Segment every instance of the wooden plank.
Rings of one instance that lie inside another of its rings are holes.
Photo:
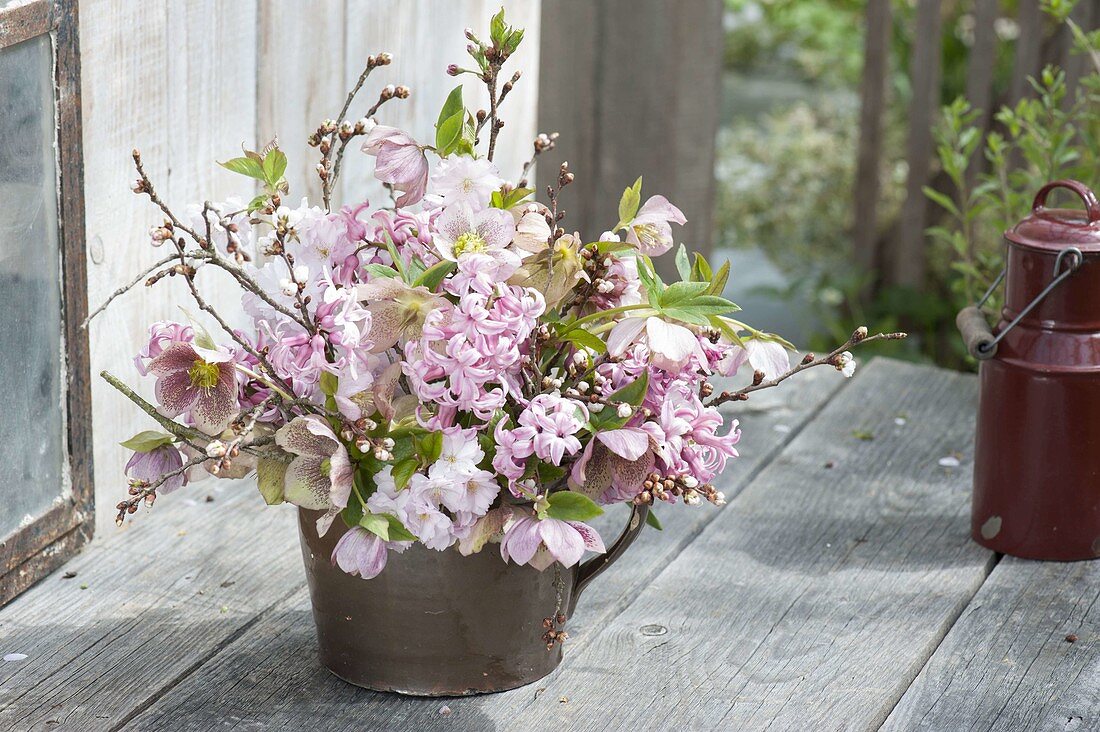
[[[544,201],[546,186],[556,184],[561,163],[568,161],[576,179],[561,193],[560,208],[567,215],[562,224],[570,231],[581,230],[589,237],[599,234],[614,223],[601,221],[606,208],[597,199],[599,179],[598,150],[601,135],[597,121],[599,105],[603,102],[598,91],[596,70],[599,63],[599,43],[607,36],[601,32],[602,3],[578,2],[574,0],[543,0],[540,45],[540,73],[538,108],[538,131],[547,133],[558,132],[561,136],[555,149],[540,156],[535,175],[537,196]]]
[[[881,723],[985,578],[993,555],[968,540],[969,469],[975,397],[974,377],[882,360],[873,362],[753,481],[752,485],[621,614],[608,624],[583,656],[567,660],[565,669],[546,684],[546,692],[519,711],[536,729],[562,725],[599,716],[627,729],[758,729],[771,726],[784,729],[869,728]],[[950,453],[962,454],[963,468],[942,469],[937,460]],[[853,428],[873,433],[873,441],[856,439]],[[629,663],[628,675],[617,671]]]
[[[890,0],[871,0],[867,6],[865,27],[864,62],[860,91],[860,135],[854,196],[853,243],[856,262],[865,272],[876,272],[880,266],[877,208],[881,192],[881,155],[890,73],[890,55],[892,31],[892,8]]]
[[[214,0],[135,3],[118,0],[96,0],[82,4],[83,79],[86,199],[88,250],[88,300],[95,305],[163,254],[147,244],[149,227],[157,221],[156,209],[132,194],[128,186],[135,177],[129,151],[136,147],[142,150],[146,169],[170,205],[183,215],[188,204],[238,195],[247,200],[254,188],[251,182],[219,168],[215,162],[238,153],[240,143],[255,144],[257,0],[227,3]],[[108,368],[124,378],[137,380],[128,358],[140,349],[150,322],[181,317],[177,305],[187,298],[180,282],[165,282],[150,290],[138,288],[90,324],[91,374]],[[113,506],[123,485],[122,472],[126,456],[116,443],[149,426],[147,418],[97,377],[92,380],[94,450],[97,469],[97,503]],[[211,302],[239,315],[239,292],[233,287],[217,287],[219,275],[205,275]],[[96,521],[99,532],[113,530],[113,512],[101,511]],[[134,384],[145,397],[151,396],[152,380]]]
[[[595,190],[579,189],[567,197],[567,230],[579,229],[590,238],[616,224],[619,196],[641,174],[646,179],[642,198],[661,193],[683,210],[688,223],[674,235],[694,251],[711,251],[715,184],[714,161],[719,110],[721,61],[724,38],[721,0],[604,0],[595,6],[594,37],[591,30],[581,33],[577,56],[572,56],[571,37],[555,25],[561,18],[568,30],[590,22],[593,10],[578,2],[557,2],[544,21],[551,34],[557,34],[553,48],[570,50],[543,54],[544,75],[562,77],[539,100],[548,115],[559,109],[558,130],[563,134],[559,156],[547,159],[539,174],[539,189],[556,180],[558,161],[568,159],[578,178],[594,177]],[[588,134],[568,125],[573,120],[586,125],[567,110],[579,96],[584,107],[591,103],[596,127],[592,157],[577,157],[578,150],[570,149],[575,136]],[[657,263],[664,275],[675,271],[671,256]],[[592,208],[577,205],[582,198],[596,202]],[[582,95],[591,86],[591,102]]]
[[[345,49],[345,0],[312,0],[291,3],[260,0],[257,85],[257,144],[264,144],[276,136],[288,157],[287,179],[290,186],[290,200],[297,201],[303,195],[319,203],[321,199],[320,181],[314,170],[320,156],[317,150],[308,146],[306,140],[325,118],[336,116],[346,94]]]
[[[913,33],[914,43],[910,68],[912,95],[908,117],[909,128],[906,149],[908,169],[905,201],[902,208],[899,234],[895,249],[888,257],[890,269],[889,283],[916,289],[923,286],[927,262],[925,233],[927,201],[922,189],[930,182],[932,160],[935,150],[932,134],[932,125],[940,106],[942,24],[940,0],[918,0]]]
[[[1001,561],[887,720],[884,730],[943,729],[1022,730],[1100,730],[1100,564],[1095,562],[1043,563],[1006,557]]]
[[[221,482],[190,486],[160,500],[152,513],[139,515],[123,530],[114,529],[65,566],[74,578],[53,575],[0,611],[0,654],[24,653],[28,659],[0,664],[0,730],[63,729],[113,729],[235,637],[271,606],[303,585],[293,511],[266,508],[251,483]]]
[[[96,0],[82,3],[79,21],[81,45],[86,228],[88,261],[88,301],[95,307],[120,285],[162,256],[158,250],[145,245],[150,225],[156,221],[152,210],[132,193],[129,187],[135,176],[129,150],[135,147],[143,150],[146,169],[156,182],[168,178],[169,125],[164,116],[168,106],[164,71],[170,51],[176,52],[168,33],[166,8],[159,3],[135,3],[124,0]],[[132,293],[93,321],[88,330],[92,375],[106,369],[121,371],[121,376],[137,376],[126,362],[126,355],[136,353],[151,321],[179,317],[167,294],[174,287]],[[92,380],[92,425],[97,505],[113,506],[126,488],[121,474],[127,457],[116,443],[147,427],[147,418],[96,376]],[[98,511],[96,533],[113,529],[112,511]],[[144,383],[139,391],[151,397],[151,383]]]
[[[236,642],[161,699],[131,725],[135,729],[157,729],[169,724],[176,730],[207,730],[213,723],[211,714],[223,714],[239,724],[286,729],[306,728],[321,709],[332,729],[432,729],[449,725],[465,729],[488,729],[488,720],[474,709],[482,703],[493,706],[492,719],[499,719],[525,704],[535,690],[530,687],[478,700],[450,700],[448,705],[461,710],[458,719],[441,718],[438,713],[442,701],[422,701],[367,692],[335,680],[316,663],[315,637],[306,592],[290,598]],[[709,522],[719,520],[726,512],[708,506],[695,509],[680,506],[661,511],[664,532],[646,531],[631,550],[634,560],[626,559],[601,576],[581,599],[577,615],[567,623],[572,636],[565,657],[584,663],[583,646],[672,560]],[[742,458],[728,471],[726,491],[731,497],[797,433],[841,383],[835,372],[811,371],[788,388],[760,394],[737,411],[743,422]],[[606,522],[608,537],[622,516]],[[508,728],[520,726],[517,718],[503,723]]]
[[[969,51],[966,86],[966,97],[974,109],[981,110],[974,124],[982,131],[988,130],[992,120],[993,110],[993,86],[997,47],[996,22],[999,16],[999,0],[975,0],[973,13],[974,39]],[[967,171],[967,181],[970,186],[975,185],[986,164],[983,147],[979,146],[972,156]]]
[[[1040,0],[1019,0],[1017,20],[1019,32],[1015,45],[1015,54],[1009,92],[1009,106],[1014,106],[1017,101],[1034,93],[1028,81],[1029,76],[1037,76],[1040,70],[1040,61],[1042,45],[1045,32],[1045,23]]]
[[[506,125],[501,132],[494,159],[505,179],[518,179],[523,163],[529,159],[536,130],[539,55],[537,46],[540,29],[540,2],[520,1],[464,0],[439,4],[430,0],[377,0],[348,7],[345,89],[352,87],[365,65],[367,56],[388,50],[394,57],[393,64],[372,75],[351,115],[360,114],[377,99],[377,92],[386,84],[405,84],[413,91],[409,99],[388,102],[377,114],[379,123],[400,127],[425,144],[434,141],[434,125],[447,94],[462,81],[466,106],[472,110],[489,105],[483,83],[466,74],[458,80],[444,73],[449,63],[468,65],[466,26],[487,37],[489,19],[503,5],[509,25],[526,29],[523,45],[504,68],[508,75],[519,69],[522,77],[501,107],[501,116]],[[361,201],[364,196],[378,204],[389,199],[373,176],[373,160],[356,149],[349,149],[340,174],[345,203]],[[487,149],[487,138],[482,140],[481,153]],[[341,98],[332,113],[338,112]]]

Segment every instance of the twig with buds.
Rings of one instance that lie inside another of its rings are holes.
[[[388,85],[382,90],[377,101],[368,111],[365,116],[353,125],[346,120],[351,105],[373,70],[391,63],[392,57],[388,52],[368,56],[366,65],[355,84],[346,97],[344,104],[335,120],[325,120],[308,139],[309,144],[321,150],[321,160],[316,168],[322,183],[322,193],[325,209],[331,212],[331,195],[338,178],[344,151],[351,139],[369,132],[369,120],[384,103],[394,98],[405,99],[410,95],[408,87]]]
[[[87,328],[91,320],[104,311],[111,303],[114,300],[139,284],[155,271],[161,267],[177,260],[177,255],[171,255],[159,261],[148,267],[127,284],[118,288],[98,307],[91,313],[86,318],[81,324],[82,329]]]
[[[548,134],[544,133],[540,133],[536,138],[533,144],[533,152],[532,156],[525,164],[522,169],[520,178],[516,186],[522,188],[527,187],[528,181],[528,175],[535,164],[539,155],[554,149],[559,133],[553,132]]]
[[[208,459],[205,453],[201,453],[184,462],[180,467],[162,475],[152,482],[137,480],[131,480],[129,492],[131,497],[116,504],[118,512],[115,521],[117,526],[122,526],[125,520],[126,515],[136,513],[142,503],[151,508],[157,498],[157,489],[170,479],[180,475],[193,467],[200,465]]]
[[[717,406],[730,401],[742,401],[747,399],[749,394],[755,391],[776,386],[797,373],[816,366],[829,365],[839,370],[843,369],[850,357],[844,358],[848,350],[858,345],[883,340],[901,340],[908,336],[904,332],[869,334],[865,326],[859,326],[845,343],[824,356],[817,357],[813,354],[808,354],[795,366],[786,372],[772,379],[765,379],[763,372],[754,372],[753,383],[736,391],[724,391],[709,402],[707,406]]]

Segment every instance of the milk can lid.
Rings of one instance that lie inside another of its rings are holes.
[[[1047,184],[1036,194],[1031,213],[1005,234],[1011,242],[1044,251],[1056,252],[1068,246],[1075,246],[1087,253],[1100,253],[1100,204],[1095,193],[1086,185],[1074,180],[1059,180]],[[1046,208],[1046,201],[1050,192],[1059,188],[1067,189],[1077,194],[1085,205],[1083,209]]]

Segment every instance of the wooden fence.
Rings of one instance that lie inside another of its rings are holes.
[[[881,222],[876,208],[880,197],[883,148],[883,128],[889,104],[890,46],[894,23],[891,0],[869,0],[866,13],[865,64],[861,88],[860,139],[854,204],[854,244],[856,261],[863,269],[877,274],[876,286],[922,287],[927,269],[927,241],[924,231],[933,215],[922,189],[927,185],[940,185],[935,176],[933,126],[941,102],[942,0],[917,0],[909,74],[912,92],[907,115],[908,132],[905,156],[908,169],[905,201],[897,222]],[[1007,92],[997,96],[993,87],[996,43],[996,20],[1003,15],[999,0],[973,0],[974,35],[967,66],[966,95],[974,108],[983,111],[978,123],[986,130],[992,125],[992,111],[1005,104],[1013,104],[1031,92],[1027,77],[1037,76],[1044,64],[1055,63],[1065,69],[1071,89],[1084,70],[1085,58],[1071,53],[1072,40],[1066,27],[1052,32],[1038,0],[1019,0],[1016,18],[1019,34],[1015,42],[1012,75]],[[1080,0],[1071,17],[1085,29],[1100,25],[1100,0]],[[986,161],[979,153],[972,164],[971,175],[976,175]]]

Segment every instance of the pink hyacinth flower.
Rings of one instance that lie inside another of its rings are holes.
[[[376,157],[375,177],[404,193],[396,202],[399,207],[411,206],[423,198],[426,190],[429,172],[429,167],[423,148],[407,133],[389,126],[376,125],[368,135],[362,147],[363,151]]]

